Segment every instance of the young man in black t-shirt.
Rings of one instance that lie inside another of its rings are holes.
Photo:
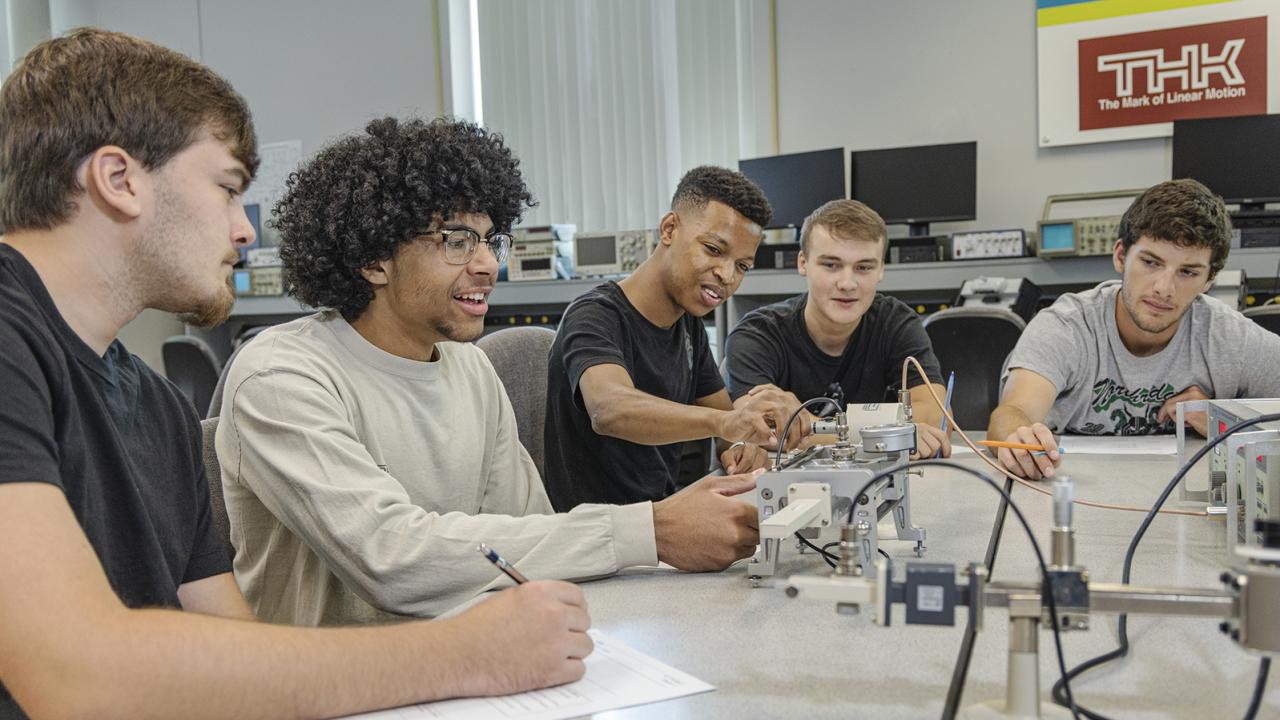
[[[125,35],[86,28],[36,46],[15,68],[0,93],[0,388],[0,718],[43,717],[145,718],[330,716],[451,696],[503,694],[581,678],[591,645],[581,591],[568,583],[534,582],[500,594],[453,619],[376,628],[314,630],[257,624],[230,571],[225,544],[214,531],[198,419],[190,401],[121,346],[115,335],[146,307],[185,314],[192,322],[215,324],[225,319],[234,299],[229,280],[238,249],[254,239],[240,199],[257,166],[256,139],[245,102],[223,79],[183,55]]]
[[[886,234],[885,222],[870,208],[855,200],[834,200],[814,211],[802,225],[798,270],[807,279],[808,293],[752,311],[730,333],[726,343],[729,394],[736,404],[747,403],[765,388],[786,390],[802,401],[821,396],[842,395],[845,403],[895,402],[904,358],[911,356],[918,358],[940,399],[944,395],[939,366],[922,323],[911,309],[898,300],[875,292],[883,277]],[[941,449],[945,457],[950,455],[950,440],[940,429],[941,413],[928,394],[927,386],[913,367],[907,378],[916,425],[918,456],[929,457]]]
[[[564,314],[550,353],[545,443],[545,483],[554,507],[562,512],[586,502],[625,503],[662,499],[675,491],[681,442],[712,437],[751,444],[722,448],[721,461],[728,472],[745,472],[765,465],[765,447],[776,446],[776,435],[796,406],[794,399],[774,391],[761,392],[735,409],[716,368],[701,319],[734,293],[750,266],[772,209],[757,186],[735,171],[703,165],[690,171],[680,180],[669,211],[658,225],[660,242],[653,255],[623,281],[606,283],[577,298]],[[797,442],[808,426],[797,421],[790,444]]]

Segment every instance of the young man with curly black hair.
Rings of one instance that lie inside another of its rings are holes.
[[[286,279],[297,299],[326,311],[264,331],[238,355],[229,373],[217,441],[236,552],[235,572],[257,614],[267,619],[306,624],[373,623],[410,615],[435,615],[506,581],[475,552],[480,540],[493,546],[531,578],[584,578],[662,561],[687,570],[721,569],[754,551],[754,510],[729,496],[754,487],[754,475],[713,478],[663,502],[588,506],[555,515],[535,466],[518,438],[512,407],[492,364],[476,345],[500,263],[510,249],[509,229],[531,202],[515,159],[498,136],[467,122],[385,119],[328,146],[292,176],[276,212]]]
[[[202,455],[200,422],[189,400],[120,344],[116,333],[145,308],[158,308],[215,325],[226,317],[234,298],[228,281],[237,250],[254,239],[240,199],[258,164],[254,131],[245,102],[220,76],[180,54],[122,34],[86,29],[36,45],[16,67],[0,91],[0,354],[0,601],[0,718],[45,717],[143,718],[326,717],[453,696],[501,694],[579,679],[591,644],[581,591],[563,582],[531,583],[498,595],[452,620],[344,630],[288,628],[257,623],[234,581],[224,542],[214,530]]]
[[[546,484],[555,508],[566,511],[582,503],[656,501],[675,493],[682,442],[716,437],[722,441],[721,462],[730,473],[762,468],[767,460],[763,446],[776,446],[776,435],[798,404],[791,395],[769,387],[735,410],[713,359],[702,320],[736,290],[754,261],[754,255],[773,210],[759,188],[739,172],[704,165],[690,170],[679,182],[669,210],[659,222],[657,249],[631,275],[618,282],[607,282],[578,297],[565,312],[550,354],[545,444]],[[807,423],[797,422],[791,436],[796,440],[807,431]]]
[[[1051,477],[1062,460],[1052,431],[1102,435],[1142,435],[1173,431],[1177,403],[1201,398],[1280,397],[1280,371],[1275,363],[1257,360],[1280,358],[1280,339],[1217,299],[1204,295],[1227,260],[1231,230],[1224,201],[1195,180],[1181,179],[1156,184],[1138,197],[1122,216],[1112,263],[1123,279],[1106,281],[1086,292],[1065,294],[1031,321],[1008,360],[1001,403],[992,414],[987,437],[1044,446],[1048,454],[1033,456],[1024,450],[1000,449],[997,457],[1007,469],[1033,479]],[[1186,422],[1202,435],[1207,432],[1205,413],[1192,413]]]

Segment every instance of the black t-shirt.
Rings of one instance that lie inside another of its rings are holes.
[[[579,390],[579,379],[588,368],[602,364],[618,364],[627,370],[637,390],[683,405],[715,393],[724,387],[711,355],[707,335],[700,319],[685,314],[670,328],[655,327],[632,305],[616,282],[607,282],[583,294],[566,309],[550,353],[545,442],[545,483],[552,505],[559,511],[566,511],[581,503],[627,503],[661,499],[675,491],[682,443],[648,447],[595,433]]]
[[[757,385],[770,384],[791,392],[802,402],[825,394],[841,366],[841,357],[828,355],[815,344],[806,328],[803,311],[808,297],[808,293],[760,308],[747,314],[727,337],[726,346],[728,385],[730,396],[735,400]],[[902,363],[907,356],[915,356],[932,382],[941,384],[941,371],[927,334],[916,313],[899,300],[877,293],[850,339],[853,355],[841,383],[847,403],[896,402],[896,391],[900,388]],[[923,383],[912,367],[908,374],[908,389]]]
[[[212,523],[208,485],[202,459],[202,436],[194,407],[179,391],[115,341],[101,358],[67,326],[33,267],[12,247],[0,244],[0,393],[0,483],[39,482],[60,486],[119,598],[129,607],[180,607],[176,589],[182,584],[231,571],[228,554]],[[23,717],[8,693],[0,685],[0,718]]]

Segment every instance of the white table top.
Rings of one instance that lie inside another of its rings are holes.
[[[692,575],[662,570],[639,570],[583,585],[595,628],[718,687],[717,692],[617,712],[617,716],[668,718],[847,717],[910,718],[939,717],[963,633],[964,609],[959,608],[956,627],[906,626],[898,605],[894,627],[875,627],[867,616],[840,616],[831,604],[787,598],[782,591],[789,573],[822,573],[827,567],[812,553],[802,556],[787,542],[773,587],[751,588],[742,563],[724,573]],[[1217,619],[1130,616],[1131,656],[1073,683],[1078,702],[1111,717],[1242,717],[1256,678],[1258,661],[1219,632]],[[929,468],[923,478],[911,477],[914,522],[928,531],[926,560],[963,565],[982,560],[999,496],[981,482],[961,472]],[[1161,516],[1138,548],[1132,579],[1134,583],[1218,588],[1218,574],[1229,566],[1223,517]],[[1175,470],[1176,456],[1080,456],[1068,456],[1063,468],[1076,481],[1076,498],[1149,506]],[[1076,507],[1077,562],[1088,568],[1092,581],[1119,582],[1125,548],[1143,515]],[[1008,613],[991,607],[975,648],[963,705],[1004,696]],[[1024,532],[1010,512],[993,576],[994,580],[1035,580],[1038,570]],[[1115,615],[1093,614],[1089,631],[1063,634],[1068,667],[1115,647]],[[1051,504],[1048,498],[1017,487],[1013,493],[1047,554]],[[1041,689],[1046,702],[1057,673],[1051,632],[1040,632]],[[887,522],[882,528],[882,547],[894,558],[900,578],[904,562],[914,559],[911,543],[896,540]],[[1273,677],[1259,717],[1280,717],[1280,681]],[[970,454],[959,459],[974,467],[984,467]]]

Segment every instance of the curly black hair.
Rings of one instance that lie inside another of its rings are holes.
[[[1183,247],[1208,247],[1211,251],[1209,276],[1214,277],[1224,267],[1229,251],[1232,232],[1230,219],[1223,200],[1198,181],[1191,179],[1177,179],[1160,183],[1144,191],[1123,214],[1118,231],[1126,255],[1136,240],[1144,236],[1173,243]]]
[[[758,186],[739,172],[721,167],[705,165],[692,168],[681,179],[672,198],[671,209],[676,211],[680,207],[703,208],[711,201],[717,201],[728,206],[762,228],[767,227],[772,217],[772,207]]]
[[[469,213],[487,214],[497,230],[509,230],[534,203],[519,170],[519,163],[501,137],[469,122],[440,118],[428,122],[418,119],[403,121],[388,117],[368,122],[364,134],[347,136],[330,144],[288,178],[285,194],[275,206],[273,226],[280,234],[284,281],[291,294],[306,305],[336,309],[349,321],[359,317],[374,297],[372,289],[360,269],[392,257],[397,248],[429,227],[433,221]]]

